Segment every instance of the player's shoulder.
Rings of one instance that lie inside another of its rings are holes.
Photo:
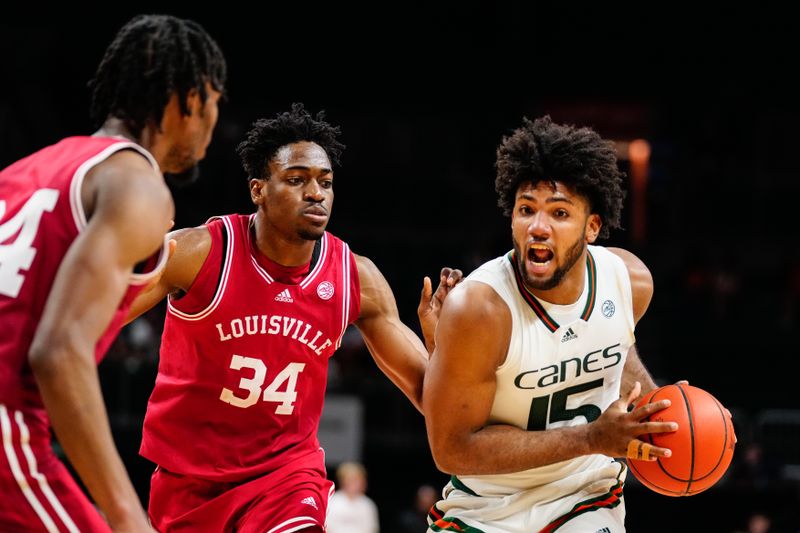
[[[118,149],[96,164],[92,169],[93,172],[107,173],[113,175],[134,172],[142,176],[157,180],[163,184],[163,178],[160,170],[156,167],[152,161],[141,152],[132,148],[128,149],[123,146]]]
[[[359,272],[359,275],[363,274],[368,275],[376,274],[380,273],[380,271],[376,264],[368,257],[366,256],[353,253],[353,257]]]
[[[121,206],[130,205],[135,209],[143,208],[143,212],[154,212],[172,204],[172,196],[159,170],[153,167],[149,161],[139,153],[131,150],[119,150],[95,165],[88,171],[84,180],[84,192],[91,196],[95,195],[109,197],[119,201]]]
[[[611,247],[607,247],[606,250],[621,259],[625,265],[630,275],[631,281],[634,285],[642,283],[652,285],[653,281],[651,273],[643,261],[633,253],[623,248]]]
[[[627,265],[646,267],[640,258],[630,251],[623,248],[615,247],[601,247],[597,246],[591,248],[594,250],[605,250],[618,257]]]
[[[169,281],[171,286],[186,291],[190,288],[211,253],[213,240],[207,225],[180,229],[169,233],[168,238],[176,241],[175,251],[168,262],[164,278]]]
[[[169,238],[176,240],[179,247],[185,250],[207,250],[210,248],[212,240],[211,233],[207,225],[205,224],[200,226],[180,229],[174,231],[169,234]]]
[[[493,323],[510,317],[510,310],[508,304],[498,293],[495,288],[484,282],[468,278],[454,288],[449,294],[443,305],[442,316],[460,322],[469,322],[478,321],[482,323]]]

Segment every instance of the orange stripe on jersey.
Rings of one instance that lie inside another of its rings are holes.
[[[448,530],[463,531],[461,527],[459,527],[456,523],[442,519],[440,519],[434,523],[437,527],[444,530]]]

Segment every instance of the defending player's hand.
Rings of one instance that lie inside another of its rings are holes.
[[[669,432],[677,430],[677,422],[658,422],[645,420],[652,414],[669,407],[670,401],[666,400],[645,404],[628,412],[628,406],[640,396],[641,384],[637,381],[627,398],[621,398],[611,404],[607,410],[595,421],[589,424],[589,444],[591,448],[591,453],[600,453],[613,457],[627,457],[653,461],[660,457],[668,457],[672,454],[669,449],[655,446],[642,441],[638,437],[645,434]]]
[[[424,279],[418,310],[418,315],[423,334],[428,352],[431,353],[435,345],[434,338],[436,326],[443,303],[450,291],[459,283],[463,280],[463,274],[461,270],[444,267],[440,273],[440,282],[435,292],[432,289],[432,281],[427,275]]]

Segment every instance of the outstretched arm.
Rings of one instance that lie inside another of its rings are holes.
[[[174,251],[171,255],[159,279],[145,290],[138,294],[131,307],[124,323],[129,323],[156,305],[169,294],[188,291],[210,252],[211,238],[208,230],[205,226],[176,230],[169,234],[170,241],[174,241]]]
[[[373,358],[379,367],[405,394],[417,409],[421,411],[422,384],[427,362],[428,352],[418,336],[404,324],[400,320],[394,296],[386,280],[372,261],[365,257],[356,255],[361,291],[361,310],[356,325],[360,331]]]
[[[600,453],[615,457],[626,456],[629,441],[645,433],[673,430],[673,423],[639,422],[643,418],[665,406],[662,402],[645,406],[628,413],[627,407],[630,397],[616,401],[596,420],[588,424],[540,431],[530,431],[508,425],[490,424],[490,415],[496,391],[496,369],[505,359],[511,334],[511,315],[505,302],[487,285],[475,282],[465,282],[454,290],[445,301],[436,334],[437,348],[430,360],[425,378],[423,402],[429,441],[435,462],[442,472],[458,474],[500,474],[520,471],[550,464],[588,454]],[[652,448],[653,456],[662,456],[669,452],[662,448]]]
[[[94,209],[87,226],[70,247],[59,269],[29,352],[29,361],[55,432],[70,461],[113,528],[118,530],[149,531],[145,514],[114,445],[101,393],[95,362],[95,345],[108,325],[128,286],[128,281],[134,265],[154,253],[162,243],[173,216],[172,199],[162,179],[141,156],[128,152],[120,152],[89,172],[84,183],[84,205],[92,205]]]

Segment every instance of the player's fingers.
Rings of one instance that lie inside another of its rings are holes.
[[[678,430],[678,424],[673,421],[663,422],[649,421],[647,422],[642,422],[639,427],[640,434],[649,433],[664,433],[673,432]]]
[[[461,281],[463,277],[463,272],[459,269],[452,269],[448,276],[447,283],[448,287],[454,287]]]
[[[420,302],[420,306],[426,305],[431,299],[432,295],[432,282],[429,276],[425,276],[423,282],[423,287],[421,293]]]
[[[656,412],[663,410],[671,405],[671,401],[668,399],[664,399],[657,402],[649,403],[642,405],[631,412],[631,415],[634,419],[639,420],[643,419]]]
[[[650,461],[654,461],[659,457],[671,457],[671,450],[655,446],[638,439],[632,439],[628,444],[626,456],[631,459]]]
[[[636,399],[640,396],[641,392],[641,384],[639,381],[635,381],[633,389],[629,392],[626,402],[626,406],[634,403]]]

